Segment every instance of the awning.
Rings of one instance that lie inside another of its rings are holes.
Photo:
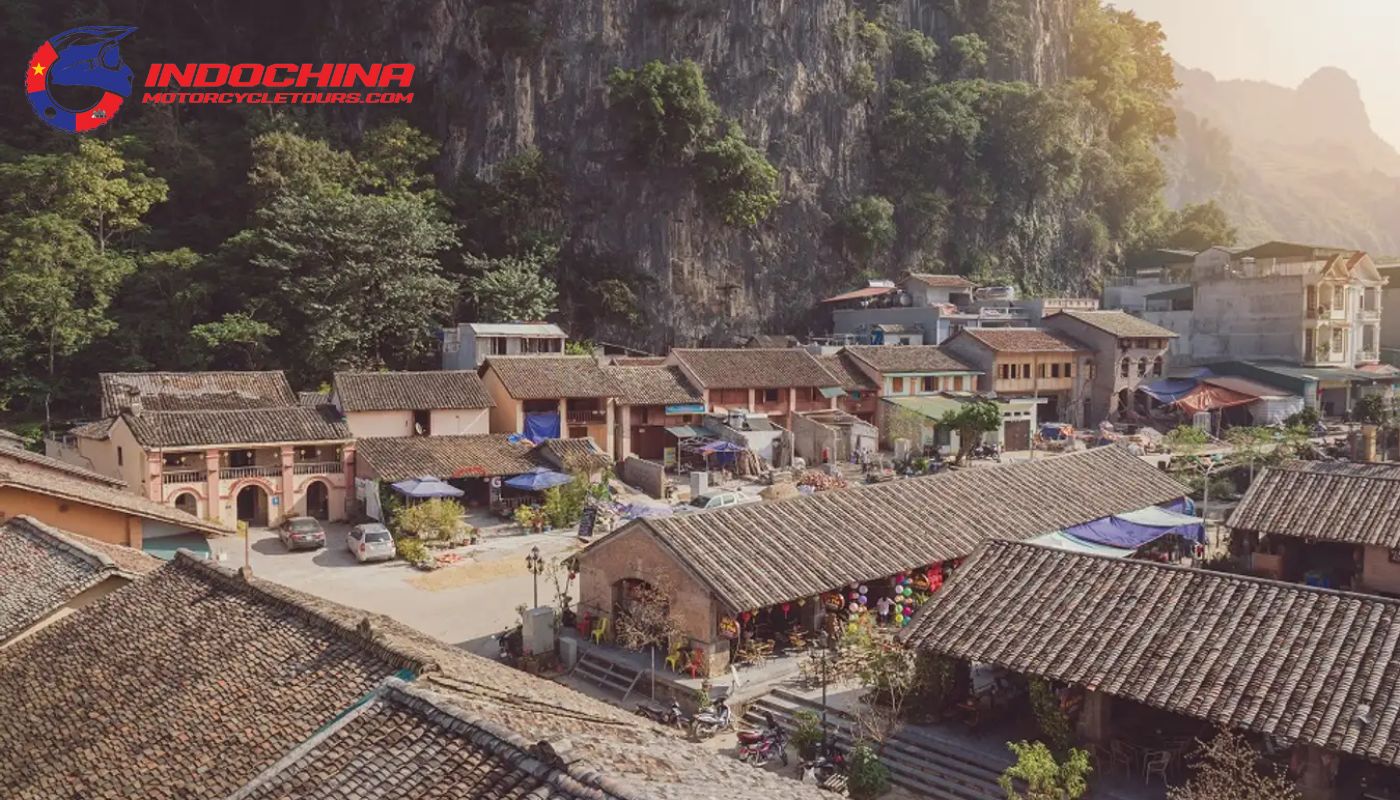
[[[703,446],[702,451],[706,453],[735,453],[745,451],[746,447],[724,440],[715,440]]]
[[[1079,540],[1095,544],[1134,550],[1165,536],[1174,534],[1194,542],[1205,543],[1206,537],[1203,519],[1153,506],[1143,509],[1103,518],[1066,529],[1062,532]]]
[[[822,396],[829,399],[839,397],[845,395],[845,390],[839,387],[824,387],[819,389]]]
[[[1186,414],[1193,415],[1202,411],[1212,411],[1250,404],[1259,399],[1259,397],[1207,383],[1200,383],[1194,389],[1177,399],[1176,404]]]
[[[1031,543],[1074,552],[1118,558],[1124,558],[1130,555],[1135,551],[1129,549],[1097,544],[1079,539],[1061,531],[1056,531],[1027,540]]]
[[[528,472],[503,481],[504,485],[514,488],[531,491],[539,491],[573,482],[573,477],[567,474],[550,470],[544,467],[538,467]]]
[[[419,478],[409,479],[391,484],[392,488],[406,497],[417,499],[429,499],[433,498],[460,497],[464,495],[463,491],[435,477],[425,476]]]
[[[185,549],[206,559],[210,558],[212,554],[207,538],[203,534],[191,532],[153,538],[143,538],[141,550],[146,554],[164,560],[173,560],[178,549]]]
[[[1138,390],[1147,394],[1161,403],[1168,404],[1175,402],[1195,389],[1199,382],[1193,378],[1166,378],[1138,386]]]
[[[705,429],[692,426],[671,426],[666,428],[668,432],[680,439],[693,438],[701,438],[711,436]]]
[[[877,297],[897,291],[895,287],[866,287],[864,288],[855,290],[827,298],[821,301],[823,303],[833,303]]]

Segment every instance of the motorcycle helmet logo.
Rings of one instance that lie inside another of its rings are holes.
[[[133,72],[122,60],[118,43],[137,29],[129,26],[84,26],[60,33],[42,44],[27,63],[25,88],[31,105],[39,118],[56,129],[68,132],[82,132],[94,129],[110,122],[132,90]],[[85,109],[68,108],[53,96],[52,87],[84,87],[103,90],[101,98]]]

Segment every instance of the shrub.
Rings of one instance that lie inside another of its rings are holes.
[[[850,203],[845,210],[839,224],[840,233],[843,244],[861,260],[867,260],[886,250],[893,244],[896,234],[893,204],[885,197],[869,195],[858,198]]]
[[[1032,678],[1029,683],[1029,695],[1034,716],[1041,731],[1053,751],[1059,753],[1068,752],[1072,739],[1072,730],[1070,718],[1062,709],[1058,697],[1049,682],[1039,678]]]
[[[688,60],[669,64],[654,60],[637,69],[615,69],[609,79],[611,106],[625,110],[629,117],[634,154],[647,163],[683,163],[710,134],[718,115],[718,109],[709,96],[701,70],[695,62]]]
[[[406,507],[399,511],[396,517],[397,528],[401,534],[412,536],[423,542],[449,542],[462,528],[461,516],[464,512],[460,504],[454,501],[436,498]]]
[[[878,84],[873,67],[869,61],[861,60],[855,65],[849,78],[849,95],[856,99],[866,99],[872,96],[878,89]]]
[[[1317,410],[1311,407],[1305,407],[1304,409],[1288,417],[1284,420],[1284,424],[1289,427],[1301,427],[1306,429],[1310,429],[1319,424],[1321,418]]]
[[[1016,763],[1004,771],[997,781],[1009,800],[1078,800],[1088,791],[1086,776],[1092,772],[1087,752],[1079,749],[1071,749],[1063,762],[1058,762],[1049,748],[1043,742],[1010,742],[1006,745],[1017,757]],[[1023,795],[1015,789],[1016,780],[1024,782],[1028,791]]]
[[[1167,433],[1164,439],[1173,452],[1189,453],[1210,443],[1210,437],[1206,432],[1193,426],[1182,425]]]
[[[702,194],[727,223],[739,227],[752,227],[768,215],[779,202],[778,172],[759,151],[745,142],[741,128],[732,123],[725,134],[706,144],[697,155],[696,164],[699,171]]]
[[[820,718],[816,712],[804,709],[796,712],[793,717],[794,727],[791,740],[802,758],[807,759],[814,758],[823,739]]]
[[[416,564],[422,563],[430,558],[425,545],[419,539],[405,537],[395,539],[396,550],[398,557],[409,563]]]
[[[871,800],[885,793],[889,787],[889,772],[869,743],[859,741],[852,749],[848,758],[848,790],[852,800]]]

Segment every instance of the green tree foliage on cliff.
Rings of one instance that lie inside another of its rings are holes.
[[[739,127],[731,123],[724,134],[706,143],[697,155],[695,163],[699,173],[702,193],[726,223],[739,227],[752,227],[766,217],[779,202],[777,184],[778,172],[759,151],[747,144]]]
[[[1237,242],[1237,230],[1231,224],[1224,210],[1212,200],[1199,204],[1192,204],[1164,215],[1153,243],[1156,247],[1201,251],[1216,245],[1231,246]]]
[[[861,261],[866,262],[887,250],[895,242],[896,232],[894,217],[894,205],[885,197],[868,195],[857,198],[847,206],[838,223],[838,232],[846,248]]]
[[[145,215],[167,196],[167,184],[151,175],[143,163],[124,157],[125,141],[105,142],[83,138],[71,151],[34,155],[0,165],[0,406],[12,395],[26,395],[33,401],[42,395],[46,406],[57,385],[59,359],[69,357],[112,328],[107,308],[122,280],[136,270],[137,261],[124,246],[142,228]]]
[[[557,310],[558,293],[556,283],[543,273],[550,254],[532,253],[521,257],[510,256],[494,259],[468,257],[467,264],[472,273],[466,284],[466,292],[474,307],[476,319],[483,322],[541,321]]]

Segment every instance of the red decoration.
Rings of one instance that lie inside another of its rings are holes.
[[[780,605],[785,616],[790,612],[791,608],[791,603],[786,602]]]
[[[740,614],[740,620],[747,622],[751,618],[751,614],[748,610]]]

